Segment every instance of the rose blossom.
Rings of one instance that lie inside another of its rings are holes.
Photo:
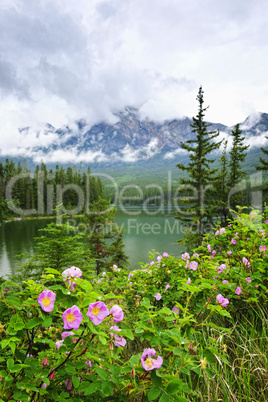
[[[261,252],[265,252],[267,248],[266,247],[265,245],[261,245],[259,248],[259,249]]]
[[[164,252],[163,255],[164,258],[168,257],[168,253]]]
[[[175,306],[174,306],[172,310],[174,313],[179,314],[180,310],[179,307]]]
[[[97,302],[93,303],[90,303],[89,306],[88,311],[86,314],[95,325],[99,325],[109,314],[109,311],[107,307],[104,303],[105,302]]]
[[[221,307],[225,307],[229,304],[229,300],[226,298],[224,298],[224,296],[220,294],[218,294],[216,299],[219,305],[223,306]]]
[[[239,295],[243,292],[242,291],[240,287],[237,287],[235,291],[236,296],[237,295]]]
[[[70,308],[64,311],[64,312],[62,315],[63,320],[64,324],[64,329],[73,329],[78,330],[78,329],[83,318],[82,314],[79,308],[75,305]]]
[[[233,240],[232,238],[231,243],[235,245],[236,244],[236,240],[234,238]]]
[[[110,314],[113,318],[113,321],[116,323],[123,320],[124,315],[123,311],[121,307],[117,305],[113,305],[113,306],[110,310]]]
[[[196,270],[198,266],[198,263],[196,261],[192,261],[191,263],[190,261],[189,268],[189,269]]]
[[[189,285],[191,284],[191,278],[189,277],[186,283]]]
[[[247,283],[251,283],[252,281],[250,277],[246,277],[246,281]]]
[[[56,298],[56,294],[53,292],[47,289],[45,289],[39,296],[37,300],[43,311],[48,312],[49,312],[53,311],[54,307],[54,303]]]
[[[62,275],[64,279],[64,281],[68,280],[68,284],[72,286],[75,286],[75,281],[74,283],[75,278],[81,278],[82,276],[82,271],[78,268],[74,266],[71,267],[67,269],[62,272]]]
[[[61,341],[57,341],[56,344],[55,342],[57,349],[59,349],[59,347],[63,345],[63,340],[59,340]]]
[[[159,369],[162,366],[163,360],[161,356],[157,356],[157,359],[156,357],[156,352],[154,349],[146,348],[143,353],[141,359],[141,363],[143,368],[147,371],[155,369]],[[154,356],[156,359],[154,359],[150,356]]]
[[[162,298],[161,294],[157,292],[154,296],[157,301],[158,299],[158,301]]]
[[[181,257],[185,262],[186,258],[187,260],[191,257],[190,256],[187,252],[183,254],[182,253]]]

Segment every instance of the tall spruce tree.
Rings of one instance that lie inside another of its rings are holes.
[[[264,157],[260,157],[260,161],[261,165],[258,165],[254,167],[258,170],[267,171],[268,171],[268,159],[266,160],[262,158]],[[264,155],[268,155],[268,149],[266,149],[262,147],[261,148],[261,149],[264,154]],[[268,136],[264,137],[268,140]]]
[[[262,157],[260,157],[260,162],[261,164],[254,167],[259,171],[263,171],[262,182],[261,187],[263,199],[263,202],[268,203],[268,159],[266,160]],[[268,148],[266,149],[262,147],[261,148],[261,149],[264,155],[268,155]],[[268,136],[264,137],[268,140]]]
[[[111,208],[110,203],[106,200],[101,198],[97,201],[92,203],[89,213],[85,213],[83,221],[85,225],[84,237],[85,237],[91,257],[95,260],[96,273],[99,275],[103,270],[109,270],[113,264],[118,264],[122,267],[125,267],[127,263],[127,258],[123,250],[124,245],[122,238],[121,228],[117,227],[114,221],[115,218],[116,208]]]
[[[247,172],[241,167],[241,163],[244,162],[247,154],[247,149],[250,147],[245,145],[244,144],[245,137],[242,136],[242,131],[238,123],[234,128],[231,133],[233,140],[232,147],[230,153],[229,169],[228,182],[228,188],[230,196],[231,192],[235,191],[234,195],[231,196],[229,202],[231,209],[235,209],[236,206],[243,206],[246,201],[245,191],[238,191],[235,188],[242,180],[246,178]]]
[[[183,197],[180,197],[180,207],[175,213],[175,217],[188,227],[185,233],[186,235],[182,243],[186,245],[188,248],[201,243],[203,234],[209,231],[213,222],[214,213],[216,212],[215,191],[212,186],[217,169],[211,169],[210,165],[216,160],[206,157],[213,151],[220,147],[221,142],[214,142],[219,134],[219,131],[208,131],[209,124],[204,121],[205,111],[208,109],[203,107],[204,101],[202,85],[198,90],[197,100],[199,104],[199,108],[196,117],[193,117],[192,132],[196,134],[196,138],[192,140],[187,140],[185,143],[181,142],[181,147],[189,152],[190,161],[187,166],[181,163],[176,166],[187,173],[187,178],[180,178],[180,190]]]
[[[227,206],[228,198],[228,182],[227,184],[228,176],[228,168],[227,149],[227,145],[229,141],[225,140],[221,157],[219,160],[220,165],[219,172],[216,176],[215,181],[215,187],[217,195],[218,213],[221,223],[223,227],[227,226],[227,220],[229,213]]]

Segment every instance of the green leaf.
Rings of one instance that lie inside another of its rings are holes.
[[[99,334],[99,338],[102,344],[105,345],[107,342],[106,338],[104,336],[100,335]]]
[[[95,369],[98,374],[102,379],[106,380],[110,379],[110,375],[109,372],[98,367]]]
[[[129,366],[122,368],[121,371],[122,374],[127,373],[132,371],[132,367],[130,366]]]
[[[38,317],[36,317],[32,319],[26,324],[25,328],[27,329],[31,329],[38,325],[43,321],[42,318]]]
[[[24,329],[25,325],[22,321],[20,321],[16,323],[16,330],[18,331]]]
[[[156,387],[161,387],[162,383],[162,381],[161,377],[160,377],[156,375],[156,371],[154,370],[152,370],[151,372],[151,376],[150,374],[152,384]]]
[[[95,381],[92,383],[85,389],[84,394],[84,395],[88,395],[92,394],[98,390],[101,390],[102,385],[102,381]]]
[[[46,317],[42,324],[44,327],[45,328],[49,328],[52,324],[52,317],[48,316],[49,317]]]
[[[169,395],[165,394],[163,394],[160,399],[159,402],[169,402],[170,400],[170,399]]]
[[[7,367],[9,371],[13,366],[14,364],[14,360],[12,359],[8,359],[7,362]]]
[[[151,305],[149,299],[147,298],[143,298],[143,299],[140,304],[142,306],[144,306],[149,309],[152,308],[153,308],[155,307]]]
[[[28,365],[24,364],[15,364],[10,368],[10,372],[17,372],[23,369],[24,368],[30,367]]]
[[[72,382],[75,389],[77,389],[79,387],[80,383],[80,381],[78,377],[74,376],[72,376]]]
[[[161,389],[156,387],[154,387],[150,389],[148,393],[148,399],[149,401],[154,400],[160,395],[161,391]]]
[[[10,343],[11,339],[5,339],[1,341],[1,346],[3,350],[9,343]]]
[[[1,288],[3,290],[9,286],[14,286],[18,287],[20,286],[16,283],[12,281],[4,281],[6,282],[2,283]]]
[[[14,355],[16,348],[16,344],[14,342],[10,342],[9,346],[10,346],[12,352]]]
[[[111,395],[113,390],[113,386],[111,381],[102,381],[102,391],[104,395],[108,397],[109,396]]]
[[[171,395],[178,393],[181,390],[182,386],[182,380],[179,379],[171,381],[169,384],[168,384],[166,389],[168,394]]]
[[[130,329],[126,329],[122,331],[122,334],[128,338],[132,340],[134,340],[134,336],[131,330]]]
[[[139,362],[141,354],[140,356],[140,354],[138,355],[133,355],[130,359],[129,361],[132,367],[134,367]]]
[[[51,274],[60,275],[60,272],[52,268],[46,268],[45,271],[47,274]]]
[[[111,365],[110,369],[112,373],[114,376],[118,376],[121,372],[121,367],[117,365],[113,364],[114,365]]]
[[[165,307],[161,309],[157,312],[161,315],[164,314],[170,315],[173,315],[172,309],[171,311],[169,308]]]

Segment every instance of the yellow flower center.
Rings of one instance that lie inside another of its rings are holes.
[[[100,310],[100,308],[96,306],[92,308],[92,311],[91,311],[94,316],[97,316],[99,314]]]
[[[75,319],[75,317],[73,313],[69,313],[66,315],[66,319],[68,323],[69,322],[72,323]]]
[[[153,364],[153,362],[152,358],[148,357],[145,362],[148,367],[151,368]]]
[[[44,297],[42,302],[45,307],[46,307],[50,304],[51,300],[49,297]]]

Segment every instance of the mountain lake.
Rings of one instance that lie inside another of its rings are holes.
[[[176,242],[184,237],[180,226],[180,222],[174,218],[171,211],[167,209],[157,209],[151,208],[145,211],[139,208],[118,209],[116,213],[115,223],[120,226],[124,226],[123,240],[125,244],[125,252],[129,258],[129,269],[134,270],[139,268],[139,262],[149,263],[149,252],[153,250],[160,254],[166,252],[177,257],[181,255],[183,248]],[[45,228],[48,223],[55,222],[55,220],[49,219],[24,219],[13,221],[3,222],[0,228],[0,276],[5,276],[14,273],[21,263],[16,257],[20,253],[33,254],[34,238],[43,234],[38,230]],[[81,219],[77,218],[69,218],[70,225],[77,227],[81,223]],[[83,230],[83,226],[79,230]]]

